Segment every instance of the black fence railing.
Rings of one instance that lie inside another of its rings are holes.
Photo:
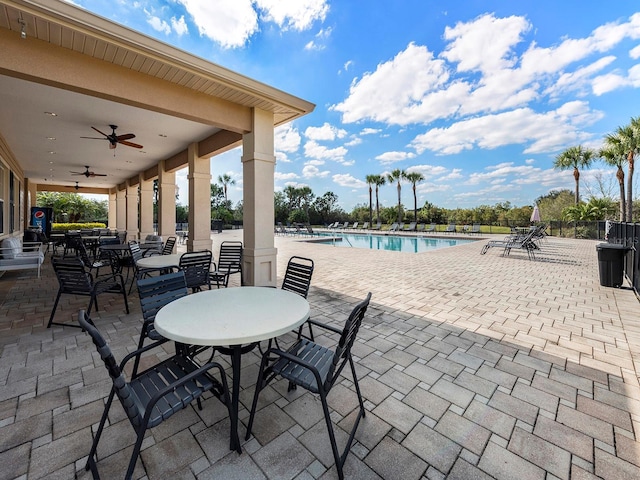
[[[640,239],[640,224],[634,223],[611,222],[609,232],[607,236],[608,242],[623,245],[629,249],[625,255],[624,264],[624,273],[634,289],[637,296],[640,292],[640,252],[638,251]]]

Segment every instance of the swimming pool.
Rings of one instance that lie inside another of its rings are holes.
[[[387,250],[403,252],[418,253],[469,243],[476,240],[467,239],[416,237],[392,235],[350,234],[339,234],[321,233],[320,237],[328,237],[326,241],[322,241],[314,240],[314,243],[321,243],[338,247],[356,248],[360,248],[380,250]]]

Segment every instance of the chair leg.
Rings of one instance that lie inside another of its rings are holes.
[[[253,422],[254,420],[259,394],[266,385],[264,382],[264,371],[268,358],[263,356],[260,367],[258,378],[256,384],[250,415],[249,421],[247,426],[247,430],[245,440],[248,440],[251,434]]]
[[[141,447],[145,434],[145,432],[147,427],[146,424],[139,426],[139,430],[137,433],[137,439],[134,448],[125,477],[125,480],[131,480],[140,452]]]
[[[94,439],[88,458],[87,462],[85,466],[85,471],[91,469],[94,478],[99,478],[95,457],[96,452],[99,441],[113,400],[115,392],[113,388],[112,388],[102,416],[100,422],[99,426]]]
[[[48,329],[52,325],[54,316],[59,302],[60,297],[62,293],[61,290],[59,290],[56,298],[54,304],[53,308],[47,327]]]
[[[339,480],[344,480],[343,470],[342,472],[343,461],[339,453],[336,441],[331,418],[326,399],[326,395],[321,389],[320,393],[320,397],[324,413],[326,423],[328,431],[335,463],[337,469]],[[348,451],[349,444],[347,447],[347,453]]]

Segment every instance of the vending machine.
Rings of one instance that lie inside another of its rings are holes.
[[[53,208],[49,207],[31,207],[31,217],[30,226],[40,228],[43,234],[45,234],[47,238],[50,236],[52,226],[53,214]]]

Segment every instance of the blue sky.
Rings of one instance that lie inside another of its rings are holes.
[[[292,185],[309,185],[317,196],[331,190],[338,195],[340,205],[349,212],[355,204],[368,204],[367,174],[383,174],[397,168],[424,173],[425,181],[418,185],[418,204],[428,201],[444,208],[465,208],[508,201],[517,206],[533,204],[536,198],[555,189],[575,187],[572,173],[552,170],[553,158],[566,148],[578,144],[598,149],[604,136],[640,114],[640,5],[631,1],[596,2],[544,0],[511,2],[484,0],[449,2],[430,0],[359,1],[305,0],[75,0],[77,5],[193,54],[315,103],[316,111],[276,131],[276,190]],[[212,159],[212,179],[225,172],[236,180],[228,195],[235,202],[242,199],[242,168],[238,149]],[[581,194],[617,193],[613,172],[598,163],[582,175]],[[388,207],[397,203],[396,187],[384,186],[380,190],[380,202]],[[179,175],[181,203],[186,204],[186,171]],[[411,188],[403,185],[403,204],[412,209]]]

